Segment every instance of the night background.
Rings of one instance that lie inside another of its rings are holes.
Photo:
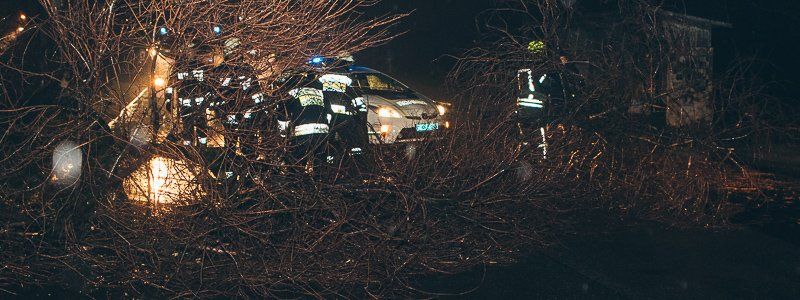
[[[367,66],[375,66],[435,98],[446,98],[448,94],[444,88],[446,76],[456,61],[451,56],[457,57],[465,50],[476,46],[482,39],[491,38],[491,31],[484,27],[489,9],[506,7],[512,1],[456,0],[410,0],[406,1],[385,1],[374,9],[382,13],[388,11],[400,13],[412,13],[395,29],[405,34],[383,46],[367,50],[357,56],[358,61]],[[719,64],[731,63],[736,56],[758,55],[763,61],[763,80],[778,83],[777,91],[787,96],[800,92],[797,70],[800,66],[800,60],[794,58],[798,50],[799,32],[792,29],[800,26],[800,3],[793,1],[770,0],[766,1],[735,1],[714,0],[710,1],[688,1],[674,6],[676,11],[733,24],[733,29],[721,29],[716,32],[716,48]]]
[[[203,1],[195,6],[175,1],[134,0],[129,3],[159,3],[130,9],[111,0],[0,0],[0,220],[0,295],[1,299],[304,298],[589,299],[799,299],[800,295],[800,89],[800,1],[780,0],[384,0],[363,8],[333,1],[296,0],[304,5],[258,0]],[[339,57],[354,48],[355,65],[379,71],[362,71]],[[397,34],[396,38],[367,48],[373,40]],[[550,46],[553,39],[565,44],[570,54]],[[411,88],[402,88],[381,72]]]

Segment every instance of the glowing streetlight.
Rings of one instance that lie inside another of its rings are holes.
[[[155,78],[153,83],[156,88],[160,88],[165,86],[166,85],[166,81],[162,78],[160,77],[156,77],[158,78]]]

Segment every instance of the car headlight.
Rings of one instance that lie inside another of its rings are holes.
[[[400,112],[395,109],[388,107],[381,107],[376,110],[379,117],[392,118],[403,118],[403,116]]]
[[[440,104],[437,104],[436,107],[439,113],[439,115],[444,116],[447,111],[446,107]]]

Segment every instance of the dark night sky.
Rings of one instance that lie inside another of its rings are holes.
[[[355,56],[359,63],[386,72],[423,93],[437,100],[449,100],[443,88],[445,76],[454,63],[454,59],[443,56],[450,54],[455,55],[472,46],[478,38],[478,33],[475,19],[482,12],[495,6],[496,0],[386,0],[375,11],[404,13],[413,12],[397,27],[397,31],[408,31],[405,35],[399,37],[387,45],[367,50]]]
[[[448,94],[443,87],[445,77],[454,60],[443,56],[449,54],[458,55],[463,49],[475,46],[474,42],[479,39],[476,18],[480,13],[498,5],[500,1],[484,0],[386,0],[374,10],[384,12],[413,12],[397,29],[409,32],[386,45],[359,53],[356,57],[361,64],[384,71],[428,95],[439,100],[447,100]],[[735,28],[716,31],[717,53],[724,64],[737,52],[745,55],[756,54],[771,65],[761,73],[765,80],[781,82],[786,89],[778,91],[785,95],[794,95],[800,91],[800,75],[796,75],[800,65],[798,41],[800,37],[800,1],[792,0],[686,0],[687,6],[677,5],[677,11],[684,10],[690,14],[731,23]],[[576,0],[580,3],[588,0]]]
[[[378,69],[396,77],[424,93],[438,100],[448,100],[448,94],[443,87],[446,75],[455,60],[444,56],[449,54],[458,55],[463,49],[472,47],[479,38],[476,16],[506,0],[384,0],[381,4],[371,9],[369,14],[413,12],[395,30],[408,32],[386,45],[364,51],[356,55],[359,64]],[[737,52],[747,54],[756,53],[772,65],[761,74],[765,80],[782,82],[785,89],[783,95],[794,95],[800,91],[800,75],[796,75],[800,65],[798,41],[800,37],[800,1],[792,0],[685,0],[687,13],[732,23],[735,29],[718,31],[716,50],[721,58],[728,58]],[[30,7],[35,0],[0,0],[0,12],[4,16],[17,14],[20,8]],[[576,0],[581,3],[599,0]]]

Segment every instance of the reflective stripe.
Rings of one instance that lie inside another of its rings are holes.
[[[525,102],[522,102],[518,103],[518,105],[526,107],[537,108],[543,108],[543,105],[541,104],[531,103]]]
[[[297,98],[300,102],[302,107],[313,105],[320,106],[324,106],[323,92],[320,90],[312,88],[301,88],[299,89],[294,89],[289,92],[291,96]]]
[[[259,93],[255,94],[251,97],[254,101],[257,104],[263,101],[264,97],[263,93]]]
[[[367,110],[367,108],[364,102],[364,98],[362,97],[357,97],[352,100],[352,102],[353,106],[357,108],[358,110],[362,112],[366,112]]]
[[[331,104],[331,109],[333,113],[340,114],[351,115],[352,113],[347,111],[346,107],[343,105]]]
[[[547,159],[547,142],[545,128],[541,126],[540,130],[542,137],[542,144],[539,146],[542,148],[543,154],[543,158],[546,159]]]
[[[525,98],[518,98],[518,105],[528,107],[539,108],[543,108],[543,101],[538,99],[535,99],[533,95],[532,94]]]
[[[204,97],[199,97],[194,99],[197,106],[198,105],[202,104],[203,100],[204,102]]]
[[[532,70],[530,69],[522,69],[518,71],[519,74],[523,74],[523,73],[527,75],[527,79],[528,87],[529,91],[533,91],[532,92],[536,90],[533,82],[534,82],[532,75]]]
[[[204,71],[202,70],[193,70],[191,75],[199,81],[203,81],[204,79]]]
[[[222,86],[229,86],[230,83],[232,79],[230,78],[225,78],[222,83]]]
[[[289,123],[288,121],[278,121],[278,127],[280,131],[284,131],[287,130]]]
[[[316,123],[307,124],[299,125],[294,128],[294,132],[293,136],[301,136],[313,134],[323,134],[329,132],[329,126],[326,124]]]
[[[521,102],[527,102],[532,103],[543,104],[543,101],[535,98],[534,97],[533,95],[528,95],[528,97],[526,98],[518,98],[518,101]]]
[[[326,74],[321,76],[319,80],[323,85],[323,91],[330,91],[339,92],[343,93],[346,92],[346,88],[352,84],[352,79],[347,76],[343,75],[333,74]]]

